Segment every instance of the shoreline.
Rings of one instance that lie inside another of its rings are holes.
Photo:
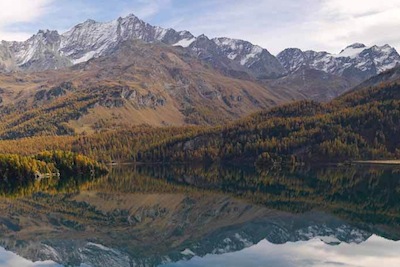
[[[400,160],[360,160],[358,161],[352,161],[351,164],[365,164],[382,165],[400,165]]]

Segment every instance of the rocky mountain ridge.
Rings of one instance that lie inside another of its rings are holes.
[[[9,42],[3,41],[0,47],[0,66],[3,71],[13,71],[17,70],[28,71],[39,71],[64,68],[113,53],[123,42],[135,40],[141,40],[147,43],[157,43],[188,48],[198,54],[199,58],[207,59],[207,55],[211,55],[219,65],[233,65],[228,68],[246,72],[254,76],[277,77],[283,75],[285,71],[276,58],[265,49],[245,41],[223,38],[209,39],[203,35],[196,37],[187,31],[177,31],[173,29],[166,29],[149,24],[132,15],[107,22],[97,22],[90,19],[75,26],[67,32],[60,34],[56,31],[42,30],[24,42]]]
[[[150,25],[131,14],[126,17],[107,22],[97,22],[90,19],[75,26],[67,32],[61,34],[56,31],[42,30],[24,42],[9,42],[3,41],[0,46],[0,69],[4,71],[39,71],[64,68],[96,58],[112,54],[124,41],[141,40],[147,43],[158,43],[173,46],[180,46],[193,52],[201,59],[232,76],[243,78],[243,72],[255,79],[275,79],[284,76],[288,76],[305,67],[352,80],[354,84],[365,80],[386,70],[393,68],[400,63],[400,56],[394,48],[388,45],[367,47],[362,44],[356,43],[345,48],[338,54],[331,54],[327,52],[305,51],[295,48],[286,49],[275,57],[266,49],[246,41],[222,37],[211,39],[204,35],[195,36],[188,31],[178,31]]]
[[[305,67],[325,72],[331,74],[351,79],[355,79],[360,82],[385,71],[393,68],[400,64],[400,56],[394,48],[388,45],[378,46],[376,45],[369,47],[359,43],[355,43],[345,48],[338,54],[331,54],[327,52],[305,51],[295,48],[286,49],[277,55],[277,57],[288,73],[293,73]]]

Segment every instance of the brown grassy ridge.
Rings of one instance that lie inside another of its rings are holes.
[[[98,130],[123,128],[144,123],[155,126],[216,125],[232,121],[262,109],[273,107],[303,97],[294,90],[273,90],[266,85],[251,79],[240,79],[227,75],[178,48],[137,43],[129,43],[111,56],[92,60],[64,70],[32,73],[20,73],[0,74],[0,138],[9,139],[41,135],[55,135],[93,133]],[[66,83],[73,85],[68,89],[59,88]]]

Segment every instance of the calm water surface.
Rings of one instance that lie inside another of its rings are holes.
[[[396,266],[400,265],[400,169],[393,167],[344,167],[306,168],[286,170],[277,169],[259,170],[247,167],[210,165],[212,166],[123,166],[113,168],[109,176],[96,179],[82,179],[44,180],[31,184],[2,184],[0,190],[3,195],[0,199],[0,266]]]

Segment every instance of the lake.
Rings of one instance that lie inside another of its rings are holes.
[[[109,175],[98,178],[71,178],[59,180],[45,179],[29,184],[2,185],[0,203],[0,266],[201,266],[400,266],[400,167],[391,166],[331,166],[261,169],[256,169],[250,166],[228,165],[174,165],[170,166],[152,165],[124,165],[112,167]]]

